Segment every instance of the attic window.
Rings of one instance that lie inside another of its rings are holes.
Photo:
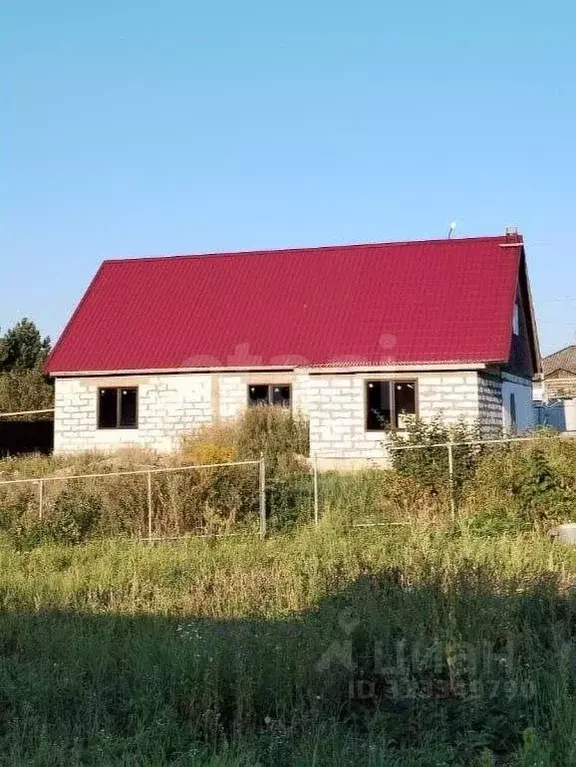
[[[98,389],[98,429],[131,428],[137,428],[138,392],[137,387],[112,387]]]
[[[416,415],[416,381],[373,380],[366,382],[366,431],[383,431],[390,428],[402,430],[406,428],[408,418]]]
[[[517,337],[520,333],[519,306],[517,300],[514,305],[513,320],[513,334]]]
[[[288,384],[263,384],[259,385],[248,385],[248,406],[271,405],[275,405],[285,407],[290,407],[291,403],[291,386]]]

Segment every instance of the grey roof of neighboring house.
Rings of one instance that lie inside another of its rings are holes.
[[[544,376],[549,375],[558,370],[564,370],[576,374],[576,345],[571,345],[552,354],[542,359]]]

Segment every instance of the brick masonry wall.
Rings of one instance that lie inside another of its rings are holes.
[[[288,383],[292,385],[293,408],[309,417],[311,453],[327,459],[387,459],[382,432],[368,432],[365,428],[365,386],[368,379],[395,377],[372,374],[326,374],[310,375],[280,372],[272,374],[186,374],[108,378],[57,379],[56,387],[55,452],[67,452],[97,448],[114,449],[123,445],[149,446],[159,450],[170,450],[177,447],[182,435],[215,418],[234,418],[247,407],[247,387],[252,383]],[[430,419],[439,414],[447,421],[463,420],[472,423],[479,417],[479,409],[492,407],[493,394],[480,382],[476,372],[445,372],[441,373],[420,373],[410,377],[418,381],[418,405],[420,418]],[[102,386],[139,386],[139,416],[137,429],[116,429],[98,430],[97,425],[97,389]]]
[[[385,460],[387,455],[383,441],[384,433],[365,431],[365,385],[367,380],[377,377],[385,380],[386,376],[362,375],[317,375],[310,377],[307,386],[307,408],[309,413],[311,454],[327,459],[364,459]],[[422,373],[412,376],[418,383],[418,400],[419,416],[426,421],[440,414],[446,422],[465,421],[471,424],[477,420],[479,409],[477,373],[446,372],[442,373]]]
[[[454,423],[462,420],[470,424],[474,423],[478,419],[479,411],[478,388],[477,372],[443,372],[441,373],[422,373],[417,376],[418,388],[419,416],[424,420],[430,420],[436,416],[440,415],[446,423]]]
[[[355,459],[382,458],[385,454],[381,444],[383,436],[381,432],[367,432],[365,428],[365,380],[362,376],[348,375],[316,375],[310,377],[306,391],[306,396],[310,427],[310,453],[323,458],[350,458]]]
[[[247,392],[248,380],[247,376],[241,375],[219,375],[219,416],[223,418],[234,418],[240,415],[247,405]]]
[[[112,450],[122,446],[134,445],[152,447],[161,451],[167,451],[177,448],[182,435],[200,425],[212,420],[212,377],[207,374],[178,374],[177,375],[135,376],[120,378],[61,378],[56,380],[55,401],[54,450],[59,453],[96,449]],[[138,429],[97,429],[97,410],[98,388],[107,386],[138,386]]]
[[[502,388],[502,381],[500,377],[493,376],[486,374],[478,373],[479,422],[481,434],[482,438],[491,439],[502,437],[503,427],[503,411]]]
[[[298,374],[288,371],[268,374],[264,373],[250,373],[220,374],[216,375],[218,393],[216,397],[215,412],[222,418],[234,418],[238,416],[246,409],[248,400],[248,387],[252,384],[288,384],[292,386],[292,403],[294,411],[308,413],[307,391],[309,376]]]

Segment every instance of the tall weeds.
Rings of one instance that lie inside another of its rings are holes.
[[[22,553],[0,545],[0,698],[2,705],[0,760],[8,764],[137,764],[388,765],[573,764],[575,728],[573,637],[576,609],[569,587],[576,572],[576,554],[533,533],[490,540],[466,533],[448,535],[420,527],[340,533],[325,520],[318,528],[266,540],[188,541],[151,548],[120,540],[73,547],[50,543]]]

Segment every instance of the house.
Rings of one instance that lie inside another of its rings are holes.
[[[576,344],[564,348],[542,359],[542,374],[537,377],[537,383],[534,388],[535,399],[546,401],[556,398],[565,398],[576,397]]]
[[[540,371],[540,358],[522,237],[511,229],[503,236],[106,261],[101,266],[47,361],[47,370],[55,379],[55,451],[59,453],[134,444],[169,450],[177,446],[182,435],[205,423],[236,416],[247,407],[270,402],[302,411],[309,418],[311,451],[326,465],[384,458],[386,429],[403,429],[409,416],[479,422],[485,435],[497,437],[507,430],[525,431],[533,425],[532,377]]]
[[[536,420],[538,424],[552,427],[562,432],[569,432],[576,433],[576,345],[570,345],[542,359],[542,373],[536,376],[534,387],[534,393]]]

